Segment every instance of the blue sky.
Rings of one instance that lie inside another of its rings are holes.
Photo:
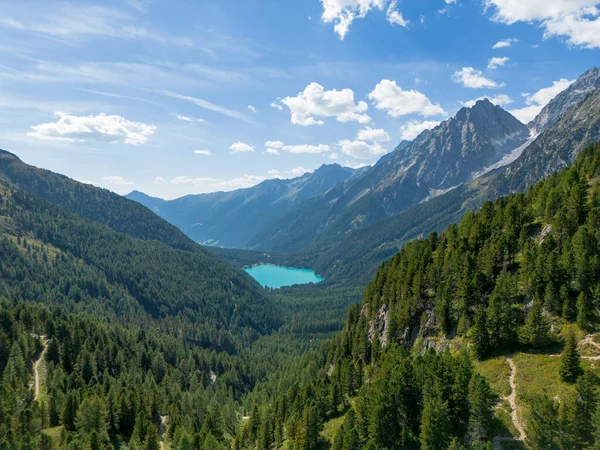
[[[195,1],[133,0],[126,2],[4,2],[0,26],[0,148],[14,152],[26,162],[122,193],[136,189],[164,198],[250,186],[270,177],[292,177],[331,162],[352,166],[371,164],[399,143],[453,115],[462,106],[485,95],[526,122],[554,96],[586,70],[598,65],[600,42],[600,2],[589,0],[210,0]]]

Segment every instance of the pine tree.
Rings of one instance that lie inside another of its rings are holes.
[[[582,376],[580,376],[577,382],[574,406],[574,423],[578,436],[582,443],[589,444],[593,441],[592,435],[594,428],[593,420],[597,410],[598,398],[596,385],[597,381],[595,375],[587,369]]]
[[[561,359],[559,372],[561,380],[565,382],[571,383],[575,382],[582,373],[581,360],[577,346],[576,338],[574,333],[571,331],[567,334],[565,347],[561,355]]]
[[[584,329],[588,326],[589,320],[590,311],[589,304],[587,297],[582,291],[578,296],[577,303],[577,317],[576,321],[578,326],[583,329]]]
[[[532,398],[530,413],[527,428],[527,434],[526,445],[532,450],[559,450],[559,436],[560,432],[559,421],[559,413],[557,404],[546,396],[541,397],[536,397]]]
[[[78,396],[76,392],[72,391],[67,396],[65,399],[62,412],[62,423],[66,431],[76,431],[76,421],[78,406]]]
[[[160,438],[157,428],[154,424],[150,424],[147,430],[146,437],[143,447],[143,450],[160,450],[159,442]]]
[[[447,402],[443,402],[441,394],[435,393],[425,400],[422,416],[420,439],[422,450],[446,450],[450,442],[451,436],[449,410]]]
[[[469,429],[468,433],[470,442],[483,442],[487,440],[489,431],[491,427],[492,421],[491,404],[492,406],[492,396],[490,388],[485,378],[478,374],[474,374],[469,384],[469,405],[470,409],[469,422]]]
[[[536,299],[535,298],[528,314],[525,328],[527,340],[530,345],[535,348],[540,348],[548,345],[551,339],[550,332],[550,325],[547,319],[543,314],[542,302]]]
[[[482,308],[480,308],[475,315],[474,323],[470,331],[472,347],[475,358],[479,360],[483,359],[488,355],[490,346],[486,310]]]

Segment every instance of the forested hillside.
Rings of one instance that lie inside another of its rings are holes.
[[[139,203],[129,200],[110,191],[75,181],[63,175],[58,174],[23,163],[17,156],[4,150],[0,150],[0,179],[14,186],[31,193],[41,198],[62,206],[82,217],[108,226],[116,231],[124,233],[136,238],[148,240],[157,240],[175,248],[198,251],[199,247],[174,226],[161,219]]]
[[[595,331],[600,288],[600,144],[584,150],[572,166],[535,185],[525,194],[517,194],[486,203],[478,213],[468,213],[461,222],[441,233],[411,242],[389,261],[383,264],[364,292],[363,305],[351,308],[344,331],[332,341],[321,372],[314,379],[297,382],[271,402],[258,403],[239,437],[240,447],[267,449],[272,443],[306,449],[318,448],[325,439],[336,449],[385,449],[416,448],[427,449],[488,448],[494,439],[497,445],[525,445],[530,448],[584,448],[598,441],[600,418],[597,412],[598,368],[589,362],[598,359],[598,344],[590,334],[577,344],[576,337]],[[494,357],[507,354],[511,376],[501,381],[503,360]],[[515,376],[516,366],[528,364],[527,373]],[[514,379],[523,383],[515,392]]]

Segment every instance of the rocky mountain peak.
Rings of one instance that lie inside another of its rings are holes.
[[[531,122],[528,125],[534,133],[538,134],[546,130],[560,120],[564,114],[582,102],[590,92],[600,88],[600,68],[596,67],[588,70],[566,89],[558,95],[544,107],[538,116]]]

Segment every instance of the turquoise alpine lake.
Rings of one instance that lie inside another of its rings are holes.
[[[267,264],[263,264],[244,269],[250,275],[260,284],[264,287],[277,288],[299,284],[319,283],[325,278],[316,275],[314,271],[307,269],[294,268]]]

